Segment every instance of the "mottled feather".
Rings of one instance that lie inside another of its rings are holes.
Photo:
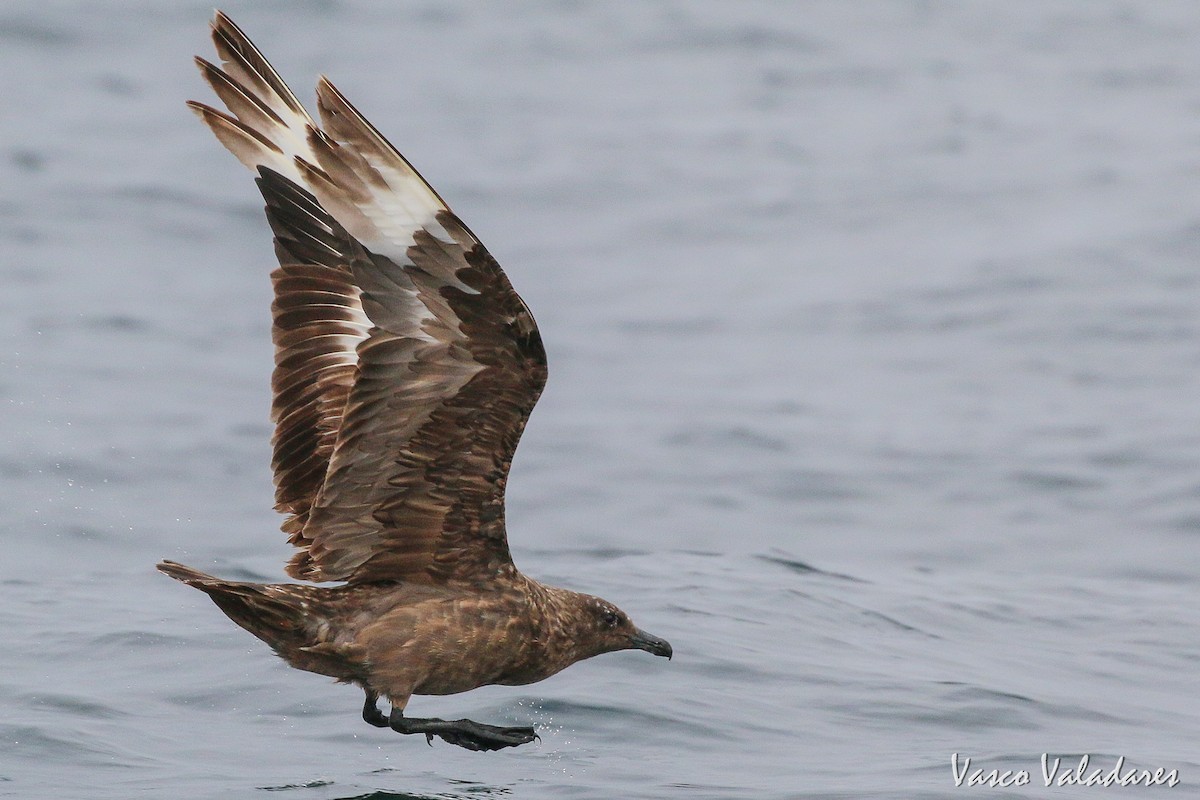
[[[318,84],[319,128],[258,50],[228,18],[218,12],[212,31],[222,66],[197,59],[203,75],[230,113],[191,104],[226,147],[258,174],[280,266],[274,273],[274,458],[277,508],[288,515],[283,527],[299,550],[287,569],[295,577],[316,581],[448,583],[483,583],[512,568],[504,526],[504,489],[513,453],[546,379],[546,357],[534,320],[493,257],[400,153],[323,77]]]

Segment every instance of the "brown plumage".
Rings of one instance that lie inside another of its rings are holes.
[[[265,642],[294,667],[358,684],[367,692],[362,716],[373,725],[439,737],[469,749],[491,750],[532,741],[534,730],[403,716],[411,694],[451,694],[490,684],[519,685],[541,680],[584,658],[633,647],[670,657],[670,644],[637,629],[619,609],[601,599],[538,583],[518,572],[509,555],[504,518],[504,490],[513,453],[546,380],[546,357],[535,321],[494,258],[414,169],[324,77],[318,82],[319,128],[255,46],[219,11],[211,27],[221,67],[197,58],[202,74],[230,113],[188,103],[228,149],[257,174],[278,256],[272,333],[276,351],[273,390],[275,502],[295,553],[286,571],[298,580],[346,582],[336,587],[223,581],[172,561],[161,562],[159,570],[207,593],[232,620]],[[381,695],[393,706],[386,718],[376,706]]]

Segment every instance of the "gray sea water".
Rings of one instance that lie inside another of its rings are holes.
[[[537,725],[539,744],[482,755],[365,726],[357,690],[289,669],[198,594],[153,571],[166,556],[230,577],[280,580],[288,549],[271,506],[268,407],[271,241],[251,179],[182,105],[208,96],[190,56],[209,53],[206,2],[3,0],[0,24],[0,796],[26,798],[631,798],[1200,797],[1200,4],[1193,2],[549,2],[230,2],[226,8],[304,97],[323,71],[397,144],[495,253],[541,323],[552,375],[517,455],[509,490],[509,531],[517,563],[532,576],[610,598],[676,647],[673,662],[628,652],[584,662],[541,684],[414,700],[410,713]],[[1154,788],[1043,787],[1041,753],[1075,764],[1178,769],[1180,785]],[[1029,771],[1032,785],[999,791],[954,786],[952,753],[980,768]]]

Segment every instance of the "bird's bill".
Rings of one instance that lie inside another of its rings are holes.
[[[630,637],[631,648],[644,650],[658,656],[664,656],[671,660],[673,653],[671,645],[665,640],[647,633],[639,629]]]

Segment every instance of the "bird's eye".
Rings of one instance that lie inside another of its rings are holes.
[[[620,619],[617,613],[613,611],[605,611],[602,618],[603,623],[608,627],[615,627],[619,624]]]

